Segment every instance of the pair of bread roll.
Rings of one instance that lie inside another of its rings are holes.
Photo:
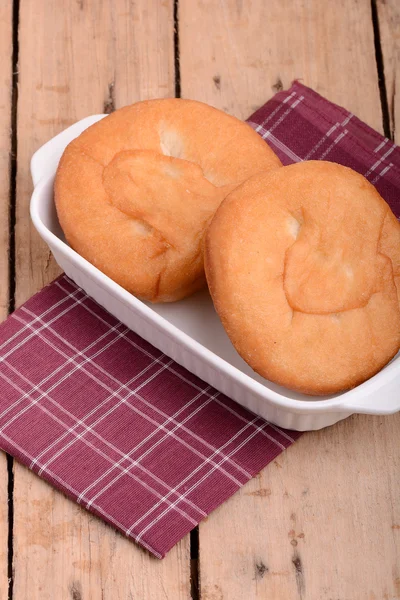
[[[274,382],[308,394],[328,394],[351,388],[375,374],[399,351],[400,339],[400,225],[374,187],[350,169],[332,163],[313,161],[283,167],[273,151],[248,125],[200,102],[173,99],[142,102],[119,110],[89,128],[66,148],[58,169],[55,186],[55,201],[60,222],[70,246],[131,293],[151,302],[166,302],[182,299],[205,285],[204,269],[215,307],[235,348],[255,371]]]

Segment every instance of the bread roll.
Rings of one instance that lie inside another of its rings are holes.
[[[330,394],[352,388],[375,374],[398,352],[400,345],[400,225],[388,206],[373,186],[362,176],[348,168],[329,162],[311,161],[296,164],[252,177],[228,196],[218,209],[207,233],[205,257],[206,276],[216,309],[237,351],[257,373],[274,382],[307,394],[318,395]]]
[[[60,161],[55,182],[55,201],[60,224],[71,247],[116,282],[140,298],[154,302],[167,302],[182,299],[205,285],[203,258],[203,239],[206,228],[216,209],[227,194],[253,174],[282,166],[279,159],[251,127],[235,118],[200,102],[178,99],[165,99],[142,102],[120,109],[89,128],[68,145]]]

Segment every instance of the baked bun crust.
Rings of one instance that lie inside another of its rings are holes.
[[[230,194],[219,207],[208,230],[206,240],[205,263],[207,279],[216,309],[235,348],[251,367],[265,378],[294,390],[313,395],[329,394],[352,388],[374,375],[396,354],[400,347],[400,225],[388,206],[376,190],[364,177],[345,167],[330,162],[308,161],[254,176]]]
[[[227,194],[250,176],[258,172],[282,166],[279,159],[251,127],[235,118],[200,102],[177,99],[163,99],[143,102],[120,109],[89,128],[68,145],[60,161],[55,182],[55,201],[60,224],[71,247],[116,282],[140,298],[154,302],[174,301],[185,297],[204,286],[203,239],[205,230],[216,209]]]

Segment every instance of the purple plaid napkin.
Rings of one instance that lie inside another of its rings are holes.
[[[400,218],[400,148],[343,108],[332,103],[298,82],[294,82],[290,90],[278,93],[248,119],[249,124],[267,141],[285,165],[305,160],[326,160],[348,166],[365,176],[377,189],[384,199],[388,202],[396,216]]]
[[[63,492],[146,548],[160,558],[206,516],[299,437],[298,433],[284,431],[249,412],[192,375],[117,321],[63,275],[28,301],[0,326],[0,444],[2,448]],[[343,109],[331,104],[312,91],[297,83],[287,92],[280,92],[250,118],[250,123],[271,145],[286,164],[307,158],[332,160],[350,166],[369,177],[399,216],[400,160],[399,149]]]

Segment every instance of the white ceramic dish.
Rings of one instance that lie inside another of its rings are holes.
[[[215,312],[209,294],[205,291],[177,303],[161,305],[152,305],[142,302],[122,288],[85,260],[67,245],[58,222],[53,200],[53,182],[58,162],[66,145],[85,129],[106,115],[95,115],[79,121],[41,147],[32,158],[31,167],[34,189],[31,201],[31,216],[36,229],[49,246],[56,260],[65,273],[106,309],[130,328],[190,371],[242,405],[273,423],[285,428],[303,431],[324,428],[354,413],[389,414],[400,410],[400,354],[377,375],[353,390],[327,398],[316,399],[293,392],[269,382],[253,372],[234,350]]]

